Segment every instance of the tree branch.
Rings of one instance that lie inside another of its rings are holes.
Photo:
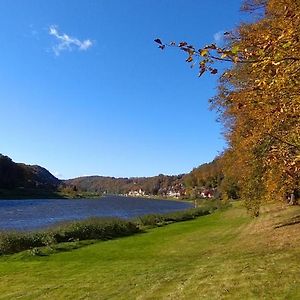
[[[268,135],[273,138],[285,144],[298,149],[300,150],[300,146],[299,146],[295,144],[293,144],[282,139],[269,133],[266,133],[266,135]]]

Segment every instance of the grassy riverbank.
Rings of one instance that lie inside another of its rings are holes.
[[[132,220],[124,220],[116,218],[93,218],[81,220],[65,222],[61,224],[55,225],[47,229],[43,229],[29,232],[7,231],[0,232],[0,255],[11,254],[20,252],[24,250],[29,250],[33,253],[42,253],[42,247],[50,247],[51,249],[61,243],[85,241],[88,240],[107,240],[125,236],[133,235],[137,233],[142,233],[146,229],[167,225],[172,223],[185,221],[194,219],[198,217],[210,214],[221,205],[218,203],[214,203],[203,207],[163,214],[156,214],[141,216]]]
[[[172,224],[167,226],[151,229],[144,233],[128,237],[96,243],[70,251],[72,243],[61,245],[54,254],[42,256],[34,256],[27,251],[12,255],[0,257],[0,299],[169,299],[300,299],[300,252],[299,223],[291,221],[300,214],[300,208],[289,207],[284,209],[268,206],[258,219],[250,219],[243,208],[235,207],[190,221]],[[285,225],[289,223],[295,224],[275,228],[276,224]]]

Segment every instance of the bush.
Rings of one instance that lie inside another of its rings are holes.
[[[16,253],[25,250],[43,246],[47,246],[63,242],[97,239],[98,240],[104,240],[111,239],[115,237],[127,236],[141,231],[135,223],[128,221],[117,219],[106,219],[95,218],[87,220],[65,223],[45,231],[28,232],[2,232],[0,235],[0,254],[7,254]]]
[[[165,214],[154,214],[142,216],[137,219],[136,222],[137,223],[141,226],[151,227],[162,226],[170,223],[184,221],[194,219],[197,217],[210,214],[213,210],[216,210],[211,208],[196,208],[183,211],[174,212]]]
[[[9,232],[4,232],[0,234],[0,254],[7,254],[19,252],[30,248],[44,246],[43,239],[43,234],[39,233],[29,233]]]
[[[140,230],[137,225],[132,222],[119,219],[109,219],[94,218],[83,221],[79,221],[67,223],[55,228],[54,230],[50,231],[52,233],[53,237],[57,243],[78,240],[97,239],[101,240],[105,240],[110,239],[116,237],[124,236],[139,232]]]

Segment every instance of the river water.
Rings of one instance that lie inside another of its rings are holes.
[[[157,213],[164,213],[177,211],[187,209],[193,207],[190,203],[175,201],[151,199],[147,198],[137,198],[117,196],[108,196],[97,199],[48,199],[4,200],[0,200],[0,230],[29,230],[47,227],[59,222],[84,219],[91,217],[117,217],[126,219],[148,214]]]

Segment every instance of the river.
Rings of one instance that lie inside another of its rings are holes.
[[[138,198],[118,196],[107,196],[96,199],[42,199],[10,200],[0,200],[0,230],[30,230],[44,228],[60,222],[67,221],[85,219],[91,217],[115,217],[128,219],[148,214],[159,213],[167,213],[191,208],[192,204],[186,202],[163,200],[144,198]]]

